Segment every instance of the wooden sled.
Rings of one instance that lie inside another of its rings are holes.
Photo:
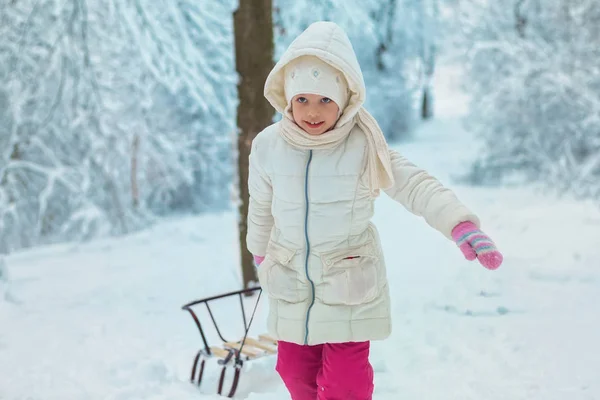
[[[190,313],[198,328],[204,345],[197,353],[193,362],[190,381],[199,387],[202,381],[207,359],[216,358],[218,363],[221,367],[221,372],[217,388],[217,393],[222,396],[227,369],[233,369],[233,379],[227,395],[228,399],[234,396],[238,386],[241,370],[244,362],[276,354],[277,350],[277,341],[266,334],[260,334],[257,338],[249,337],[247,335],[262,292],[261,287],[257,287],[223,294],[194,301],[183,306],[182,309]],[[239,296],[243,320],[245,336],[238,341],[230,341],[225,339],[221,333],[208,302],[236,295]],[[205,304],[217,333],[222,342],[220,346],[209,346],[202,326],[192,307],[200,304]],[[247,324],[242,295],[251,293],[260,290],[250,322]]]

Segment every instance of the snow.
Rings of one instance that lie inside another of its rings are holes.
[[[395,145],[403,154],[450,186],[482,218],[484,230],[492,236],[505,256],[505,262],[498,271],[487,271],[476,262],[467,262],[454,244],[384,195],[377,203],[376,218],[386,255],[393,305],[394,329],[390,339],[372,344],[371,360],[375,370],[375,399],[587,400],[600,398],[600,340],[600,267],[600,211],[592,204],[567,198],[555,199],[527,188],[472,187],[461,184],[460,175],[465,172],[478,146],[461,127],[460,118],[469,103],[450,85],[456,81],[457,70],[445,69],[438,87],[438,119],[422,125],[412,142]],[[62,244],[15,253],[0,261],[0,400],[100,399],[107,400],[141,399],[156,400],[182,398],[215,399],[219,367],[211,362],[200,390],[188,382],[191,363],[202,342],[193,321],[180,307],[191,300],[239,289],[237,222],[234,212],[193,217],[172,218],[142,232],[122,238],[98,240],[83,244]],[[246,364],[236,398],[251,400],[290,399],[274,369],[274,356]],[[237,297],[212,303],[213,310],[226,336],[236,338],[243,333]],[[251,334],[265,332],[266,304],[261,300]],[[246,310],[251,310],[256,297],[245,298]],[[200,312],[201,320],[209,322],[207,313]],[[208,341],[217,339],[211,330]]]

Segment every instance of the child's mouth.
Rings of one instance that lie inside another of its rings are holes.
[[[305,121],[306,125],[311,128],[314,129],[320,128],[324,123],[324,121],[316,123],[312,123],[308,121]]]

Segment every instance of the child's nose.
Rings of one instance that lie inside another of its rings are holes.
[[[310,108],[308,111],[308,116],[311,117],[315,117],[319,115],[319,114],[318,110],[314,108]]]

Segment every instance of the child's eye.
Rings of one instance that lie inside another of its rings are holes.
[[[320,100],[325,103],[326,103],[326,104],[331,102],[332,100],[329,98],[327,98],[325,97]]]
[[[304,103],[308,101],[305,97],[300,97],[296,99],[298,100],[297,101],[300,103]]]

